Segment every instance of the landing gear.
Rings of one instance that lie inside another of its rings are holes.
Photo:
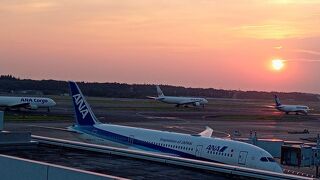
[[[289,115],[289,112],[286,112],[287,115]]]
[[[25,119],[26,119],[26,112],[25,111],[21,111],[21,109],[18,110],[21,112],[22,112],[22,118]]]

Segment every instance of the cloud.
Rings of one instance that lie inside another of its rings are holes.
[[[258,39],[282,39],[298,37],[303,36],[303,33],[297,28],[285,22],[271,22],[266,24],[258,25],[245,25],[238,27],[234,28],[235,30],[240,32],[240,36],[241,36]]]
[[[320,52],[318,51],[309,50],[303,49],[294,49],[289,51],[304,53],[314,55],[320,55]]]
[[[272,4],[320,4],[320,2],[316,0],[269,0],[268,2]]]
[[[276,46],[272,48],[277,49],[279,49],[277,50],[284,48],[281,46]]]
[[[285,61],[294,62],[320,62],[320,59],[289,59],[291,60],[287,60]]]
[[[7,12],[18,13],[32,13],[43,12],[54,9],[54,8],[58,7],[59,4],[55,1],[43,0],[34,0],[30,1],[16,1],[18,2],[12,1],[5,1],[1,3],[0,4],[0,10]]]

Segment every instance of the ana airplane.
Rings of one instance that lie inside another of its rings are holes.
[[[49,112],[50,110],[50,108],[56,105],[55,101],[49,98],[33,97],[20,97],[4,96],[0,96],[0,107],[4,107],[7,109],[16,109],[20,110],[22,108],[32,110],[36,110],[40,108],[47,108]]]
[[[213,131],[211,128],[207,127],[205,131],[194,135],[155,130],[108,124],[103,124],[98,121],[78,86],[75,82],[69,82],[75,113],[76,124],[70,127],[69,130],[80,133],[86,137],[99,142],[114,142],[135,149],[150,151],[188,158],[190,158],[227,164],[282,173],[281,167],[277,164],[269,153],[262,149],[256,146],[242,142],[225,139],[211,137]]]
[[[275,101],[276,105],[275,108],[280,111],[287,113],[285,114],[290,114],[288,113],[293,112],[297,114],[298,115],[300,113],[307,115],[309,110],[310,110],[308,106],[302,105],[285,105],[281,104],[279,97],[276,94],[275,96]]]
[[[204,107],[208,102],[205,98],[189,97],[181,97],[169,96],[165,96],[164,94],[158,85],[156,87],[157,89],[158,97],[153,97],[149,96],[147,97],[153,99],[169,104],[176,104],[176,107],[178,107],[182,105],[186,107],[189,105],[198,106],[202,106]]]

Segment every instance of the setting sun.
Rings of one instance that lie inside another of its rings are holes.
[[[273,69],[278,71],[279,70],[283,69],[284,65],[284,61],[280,59],[276,59],[272,60],[272,65]]]

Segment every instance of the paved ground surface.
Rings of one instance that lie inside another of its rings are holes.
[[[61,165],[105,174],[139,180],[144,179],[151,179],[155,180],[166,179],[215,179],[220,180],[231,179],[225,176],[192,169],[183,168],[176,166],[134,159],[105,154],[95,153],[84,151],[63,148],[55,146],[39,145],[39,147],[32,150],[26,150],[4,151],[0,152],[3,154],[15,156],[39,161]]]
[[[100,121],[105,122],[123,125],[178,132],[193,134],[198,133],[205,129],[205,126],[209,126],[215,130],[214,136],[225,137],[229,134],[233,137],[248,137],[251,131],[256,131],[259,138],[277,138],[292,141],[300,141],[300,138],[304,138],[315,137],[320,132],[319,128],[320,122],[320,102],[297,102],[290,100],[282,103],[295,104],[304,104],[309,106],[313,109],[308,116],[302,115],[285,115],[277,111],[272,108],[273,101],[240,100],[220,99],[210,99],[208,105],[205,109],[189,107],[190,108],[175,108],[174,106],[155,102],[151,100],[131,99],[117,99],[95,98],[89,98],[88,100]],[[59,128],[64,128],[73,124],[72,106],[68,97],[54,97],[58,104],[49,114],[44,110],[27,113],[23,116],[20,112],[10,112],[6,114],[6,121],[5,129],[17,131],[31,131],[33,135],[38,135],[73,140],[84,141],[76,134],[50,129],[39,128],[45,126]],[[288,131],[302,131],[307,128],[310,134],[289,134]],[[240,135],[234,136],[234,131],[240,132]],[[312,172],[312,170],[306,170],[306,172]],[[299,169],[299,171],[304,171],[304,169]]]

